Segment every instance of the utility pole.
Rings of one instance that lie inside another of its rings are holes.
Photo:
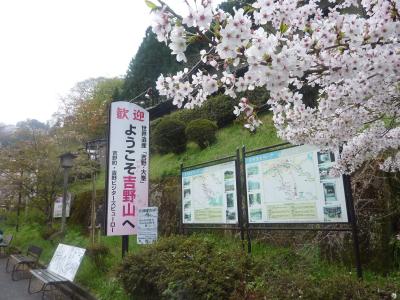
[[[73,158],[74,160],[77,156],[73,154],[68,152],[59,156],[60,160],[61,167],[63,168],[64,172],[63,194],[62,207],[62,211],[61,232],[65,234],[66,220],[66,213],[67,195],[68,177],[69,169],[72,168],[73,164]]]

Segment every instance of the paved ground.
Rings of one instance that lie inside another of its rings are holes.
[[[5,269],[7,258],[0,258],[0,300],[37,300],[41,299],[41,294],[36,294],[30,295],[27,291],[28,284],[28,280],[25,279],[17,281],[11,281],[11,274],[5,273]]]

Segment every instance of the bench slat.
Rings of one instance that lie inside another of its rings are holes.
[[[37,278],[43,282],[47,284],[50,283],[57,283],[68,282],[69,280],[57,274],[52,272],[45,269],[36,269],[30,271],[32,275],[33,275]]]
[[[19,254],[14,254],[9,256],[16,261],[18,263],[34,263],[38,260],[37,259],[23,255]]]

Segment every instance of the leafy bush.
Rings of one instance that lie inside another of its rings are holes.
[[[203,118],[209,119],[202,114],[203,107],[202,106],[200,107],[196,107],[192,109],[179,109],[176,111],[171,113],[170,116],[171,117],[184,123],[187,124],[194,120],[195,120]]]
[[[202,106],[191,109],[181,109],[177,111],[170,114],[170,118],[171,117],[180,121],[186,124],[192,121],[200,119],[207,119],[216,122],[217,126],[221,128],[230,124],[236,119],[235,115],[233,114],[234,106],[237,105],[237,100],[231,98],[225,95],[221,94],[210,98],[205,101]]]
[[[155,129],[160,122],[161,122],[163,118],[158,118],[150,122],[150,130],[149,135],[150,133],[150,145],[149,143],[150,151],[151,153],[155,153],[157,150],[154,143],[153,138]]]
[[[237,117],[233,114],[234,106],[237,105],[237,100],[231,98],[225,95],[221,94],[216,96],[212,97],[205,101],[201,108],[201,114],[202,118],[208,119],[216,122],[217,126],[220,128],[224,127],[232,123]]]
[[[92,197],[92,192],[91,190],[85,191],[78,194],[74,198],[74,200],[71,207],[71,211],[69,221],[70,223],[86,227],[90,224],[90,212]],[[96,190],[96,204],[98,205],[102,203],[104,196],[104,189]]]
[[[172,152],[177,154],[186,151],[186,144],[187,140],[185,132],[185,124],[182,122],[174,119],[170,117],[164,117],[158,124],[155,128],[153,138],[154,144],[157,150],[161,153],[167,153]]]
[[[138,252],[127,256],[118,270],[119,277],[126,291],[137,299],[194,299],[198,300],[207,299],[228,299],[232,292],[238,287],[240,282],[246,282],[246,269],[248,269],[249,257],[238,248],[230,249],[219,247],[216,241],[210,238],[194,236],[189,237],[174,236],[162,239],[157,243],[142,249]]]
[[[389,283],[379,284],[375,282],[365,282],[358,280],[353,274],[333,274],[328,278],[319,278],[297,269],[297,272],[282,269],[280,270],[270,271],[262,277],[257,277],[256,281],[247,285],[244,293],[247,299],[260,299],[289,300],[296,299],[319,300],[363,300],[367,299],[371,300],[392,299],[391,294],[399,289],[393,284]],[[234,300],[244,299],[243,293],[236,295],[232,295],[231,299]]]
[[[216,140],[215,134],[218,129],[214,122],[206,119],[199,119],[190,122],[186,129],[186,135],[189,140],[196,142],[201,149],[205,148]]]
[[[106,262],[106,257],[110,255],[110,248],[107,246],[103,244],[95,244],[88,247],[87,248],[87,254],[88,256],[94,264],[99,270],[104,272],[108,269],[108,265]]]
[[[157,243],[141,249],[138,253],[129,255],[122,263],[117,272],[124,289],[135,299],[225,299],[234,300],[251,299],[286,300],[284,299],[335,300],[392,299],[392,293],[399,293],[400,285],[396,276],[370,278],[363,281],[358,280],[355,275],[335,266],[331,266],[316,259],[309,259],[308,254],[300,254],[288,248],[276,248],[265,246],[254,252],[252,256],[247,256],[242,250],[237,247],[239,243],[235,240],[208,235],[194,235],[189,237],[175,236],[162,239]]]
[[[41,228],[40,233],[41,237],[45,240],[49,240],[52,236],[53,235],[59,231],[55,228],[50,226],[45,226]]]

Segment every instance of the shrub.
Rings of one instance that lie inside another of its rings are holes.
[[[199,119],[190,122],[186,129],[186,135],[188,139],[195,142],[202,149],[206,148],[209,145],[213,143],[216,139],[215,134],[218,129],[217,125],[213,122],[209,120],[205,119]]]
[[[206,237],[193,236],[187,237],[174,236],[162,239],[157,243],[142,249],[138,252],[127,256],[118,270],[119,277],[126,291],[137,299],[194,299],[198,300],[207,299],[228,299],[232,292],[240,286],[240,282],[247,281],[246,275],[250,258],[238,248],[228,249],[217,244],[216,240]]]
[[[150,152],[153,153],[157,151],[157,150],[154,143],[153,138],[155,129],[157,126],[162,120],[162,118],[158,118],[150,122],[150,133],[149,131],[150,137],[150,142],[149,146],[150,148]]]
[[[40,233],[41,237],[45,240],[49,240],[58,230],[56,228],[49,226],[45,226],[41,228]]]
[[[231,98],[225,95],[221,94],[216,96],[212,97],[205,101],[201,108],[201,114],[202,118],[208,119],[216,122],[216,123],[219,128],[224,127],[232,123],[237,117],[233,114],[234,106],[237,105],[237,100]]]
[[[74,197],[74,201],[72,203],[69,221],[73,224],[82,226],[87,227],[90,223],[90,216],[92,196],[92,192],[91,190],[85,191],[78,194]],[[96,190],[96,204],[98,205],[102,203],[104,198],[104,189]]]
[[[177,111],[173,112],[168,116],[174,119],[178,120],[186,124],[192,121],[200,119],[207,119],[216,122],[217,126],[221,128],[230,124],[236,119],[235,115],[233,114],[234,106],[237,105],[237,100],[231,98],[225,95],[221,94],[210,98],[205,101],[202,106],[191,109],[180,109]],[[157,119],[151,123],[161,120]]]
[[[153,138],[154,144],[158,152],[163,153],[163,154],[172,152],[177,154],[186,151],[186,144],[187,140],[185,132],[185,125],[182,121],[175,120],[170,117],[164,117],[158,124],[155,128]]]
[[[88,247],[87,248],[87,255],[98,269],[103,272],[107,270],[109,266],[106,262],[106,258],[110,255],[110,251],[109,247],[103,244],[95,244]]]
[[[202,112],[203,108],[204,107],[196,107],[192,109],[180,109],[177,111],[173,112],[170,116],[177,120],[178,120],[186,124],[190,123],[191,121],[203,118],[207,118],[208,117],[204,117]]]
[[[363,300],[367,299],[371,300],[392,299],[391,294],[399,288],[391,283],[378,284],[374,282],[363,282],[354,277],[354,275],[346,274],[333,274],[328,278],[320,278],[304,273],[285,270],[276,270],[265,273],[264,277],[257,278],[257,281],[246,286],[245,297],[243,297],[243,293],[236,295],[232,295],[231,300],[248,299],[269,299],[284,300],[299,299],[318,300],[322,299],[327,300],[336,300],[340,299],[345,300]]]

